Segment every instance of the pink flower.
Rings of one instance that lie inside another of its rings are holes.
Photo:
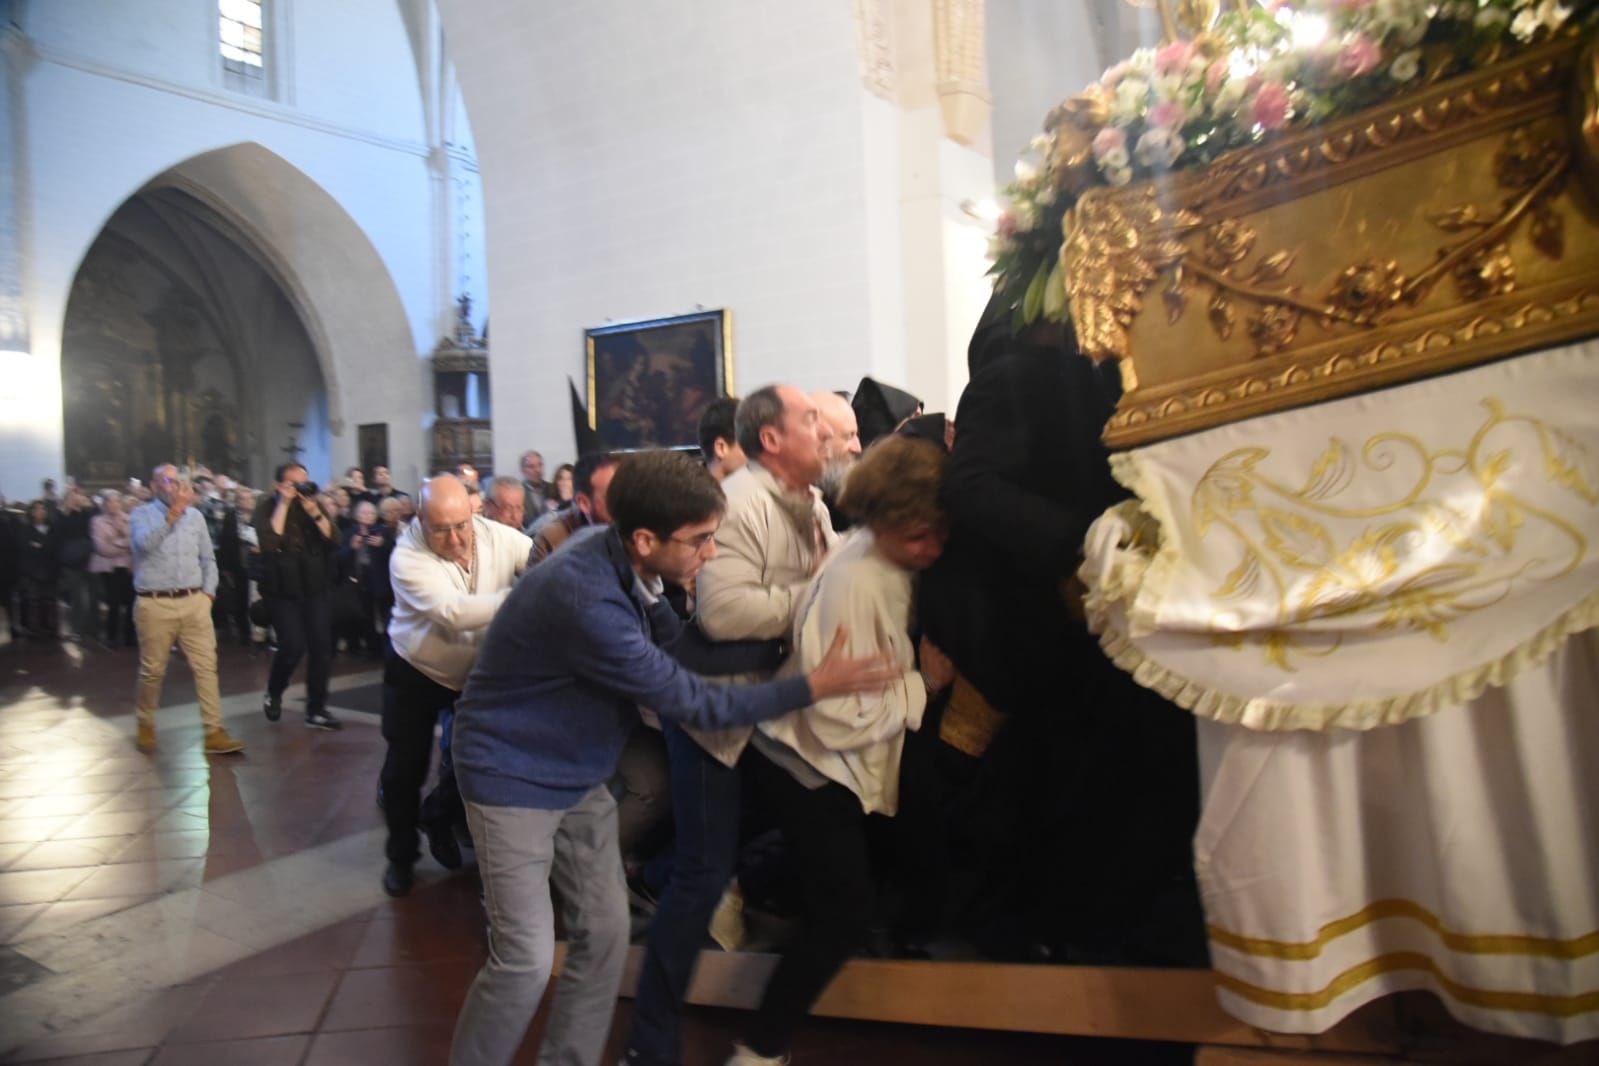
[[[1017,220],[1011,212],[1005,211],[999,218],[997,224],[997,231],[1000,237],[1006,239],[1014,237],[1017,231]]]
[[[1194,44],[1189,41],[1179,40],[1162,47],[1155,55],[1155,69],[1161,73],[1170,73],[1183,70],[1187,65],[1194,52]]]
[[[1380,46],[1369,38],[1357,33],[1346,39],[1335,63],[1335,72],[1346,77],[1358,77],[1375,69],[1381,61],[1382,55]]]
[[[1353,12],[1365,9],[1371,5],[1374,0],[1334,0],[1334,7],[1342,12]]]
[[[1104,161],[1105,157],[1119,151],[1125,154],[1126,148],[1126,134],[1120,127],[1108,126],[1099,131],[1095,136],[1092,147],[1096,160]]]
[[[1219,90],[1229,74],[1229,65],[1226,59],[1217,59],[1211,63],[1206,72],[1205,79],[1205,86],[1208,93],[1214,94]]]
[[[1251,115],[1255,123],[1267,130],[1278,130],[1286,126],[1291,106],[1288,90],[1281,82],[1272,81],[1262,84],[1256,92],[1250,104]]]
[[[1183,125],[1187,120],[1187,114],[1185,109],[1177,100],[1163,100],[1149,109],[1148,120],[1154,127],[1169,128],[1174,129]]]

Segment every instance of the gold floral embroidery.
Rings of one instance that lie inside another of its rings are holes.
[[[1215,461],[1196,485],[1190,504],[1191,522],[1202,540],[1216,529],[1226,530],[1242,545],[1242,555],[1210,595],[1219,603],[1210,620],[1218,646],[1259,648],[1269,663],[1291,673],[1295,655],[1329,656],[1340,646],[1342,624],[1354,615],[1369,614],[1376,629],[1419,631],[1447,642],[1453,621],[1501,601],[1523,582],[1555,580],[1575,570],[1588,553],[1588,540],[1577,526],[1513,490],[1516,483],[1541,476],[1591,507],[1599,505],[1599,473],[1581,442],[1529,415],[1507,413],[1498,400],[1483,400],[1486,416],[1462,448],[1434,450],[1413,435],[1394,431],[1373,436],[1356,451],[1336,436],[1312,465],[1300,488],[1279,481],[1265,472],[1270,448],[1242,447]],[[1571,547],[1562,558],[1512,558],[1522,533],[1530,524],[1554,532]],[[1369,506],[1354,506],[1348,499],[1367,472],[1403,490]],[[1239,612],[1245,604],[1273,604],[1271,620],[1246,624]]]

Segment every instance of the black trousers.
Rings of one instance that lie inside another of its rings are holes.
[[[332,643],[330,594],[323,591],[293,599],[273,597],[271,601],[272,624],[277,647],[269,673],[268,696],[280,697],[302,658],[307,658],[307,715],[325,711]]]
[[[754,777],[756,791],[777,822],[792,851],[795,866],[802,880],[805,933],[783,954],[765,990],[759,1010],[747,1030],[747,1045],[759,1055],[776,1056],[787,1053],[797,1028],[845,961],[866,942],[873,902],[865,816],[856,794],[833,782],[810,790],[752,747],[744,755],[745,771]]]
[[[132,611],[135,598],[130,569],[119,568],[101,575],[104,593],[103,597],[107,607],[104,632],[106,643],[132,645],[135,641]]]
[[[452,709],[458,693],[430,679],[395,652],[391,643],[386,653],[381,729],[388,749],[380,777],[388,834],[385,853],[389,861],[408,866],[414,864],[419,854],[417,833],[419,822],[429,825],[430,831],[451,832],[452,806],[461,804],[452,776],[446,781],[442,772],[439,786],[424,803],[419,795],[427,777],[433,748],[435,727],[440,713]]]
[[[219,574],[219,582],[212,613],[214,622],[219,630],[231,632],[232,636],[241,643],[247,645],[251,643],[251,628],[248,618],[248,577],[243,571],[221,570]]]

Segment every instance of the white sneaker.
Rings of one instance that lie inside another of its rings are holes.
[[[727,887],[709,923],[708,935],[725,951],[737,951],[745,940],[744,901],[740,887],[735,882]],[[772,1060],[750,1059],[751,1063]]]
[[[742,1045],[735,1043],[732,1055],[728,1059],[725,1066],[786,1066],[790,1060],[788,1054],[774,1057],[762,1056]]]

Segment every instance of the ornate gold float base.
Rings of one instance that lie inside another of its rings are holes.
[[[1106,432],[1107,443],[1122,448],[1599,334],[1599,202],[1585,180],[1595,152],[1595,45],[1568,38],[1343,120],[1224,157],[1203,170],[1176,174],[1165,182],[1092,190],[1067,217],[1063,256],[1074,326],[1085,355],[1121,359],[1126,393]]]

